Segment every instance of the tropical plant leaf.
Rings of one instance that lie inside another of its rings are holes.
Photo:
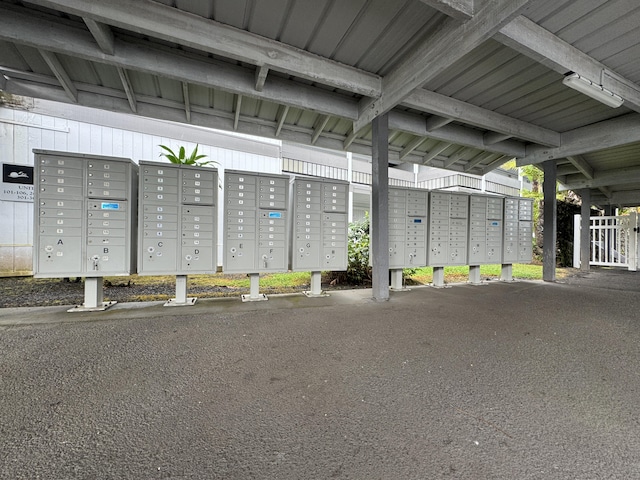
[[[207,155],[203,154],[198,155],[197,151],[199,147],[198,144],[188,158],[186,154],[185,146],[181,146],[177,155],[173,150],[168,147],[163,145],[158,146],[166,151],[159,154],[165,157],[172,163],[179,164],[201,166],[207,165],[212,163],[217,164],[218,162],[213,161],[199,162],[200,159],[207,157]]]

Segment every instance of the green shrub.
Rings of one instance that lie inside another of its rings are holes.
[[[346,274],[345,282],[354,285],[358,285],[366,283],[371,283],[372,275],[372,270],[369,264],[370,234],[370,220],[367,213],[364,219],[354,222],[349,225],[348,236],[348,264]]]

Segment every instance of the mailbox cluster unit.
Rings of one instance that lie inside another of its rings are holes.
[[[527,263],[532,261],[532,231],[533,210],[532,199],[511,197],[504,200],[504,236],[503,263]]]
[[[441,276],[441,267],[458,265],[509,264],[519,262],[530,262],[532,258],[532,199],[458,193],[454,192],[434,191],[403,187],[389,187],[389,266],[391,270],[424,266],[437,267]],[[392,286],[399,287],[399,279],[392,277]],[[479,269],[476,273],[479,282]]]
[[[215,273],[217,269],[216,253],[217,247],[217,214],[218,182],[217,171],[192,166],[140,161],[139,202],[140,221],[139,232],[138,273],[142,275],[167,274],[183,275],[197,273]]]
[[[227,170],[225,176],[224,206],[225,210],[224,223],[225,237],[223,261],[223,271],[231,273],[254,273],[288,271],[288,251],[289,237],[287,233],[288,217],[289,176],[264,174]]]
[[[137,221],[136,199],[138,167],[129,159],[35,150],[35,203],[37,210],[34,216],[34,277],[70,277],[74,276],[95,277],[135,274],[135,236]]]
[[[429,249],[427,261],[427,265],[438,267],[461,265],[467,265],[469,198],[468,194],[448,192],[431,192],[429,224]]]
[[[428,191],[418,189],[389,187],[389,267],[393,269],[417,267],[426,265],[427,257],[427,238],[428,226],[427,222],[428,204]]]
[[[494,264],[502,262],[503,214],[503,198],[499,197],[475,195],[470,195],[470,221],[468,263],[471,265]]]
[[[327,179],[313,179],[294,177],[291,183],[291,197],[292,209],[291,248],[290,269],[296,271],[346,270],[347,266],[347,253],[348,205],[349,183]]]

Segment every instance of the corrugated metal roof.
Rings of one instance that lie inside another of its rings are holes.
[[[640,63],[640,7],[636,0],[474,0],[259,0],[144,0],[132,3],[121,0],[99,3],[76,0],[4,0],[0,5],[0,87],[8,92],[95,107],[365,154],[371,151],[371,127],[366,125],[373,105],[389,111],[391,163],[411,162],[477,174],[485,173],[514,157],[521,163],[538,163],[547,159],[559,159],[561,168],[569,169],[565,157],[581,157],[583,184],[615,169],[640,167]],[[562,84],[563,75],[573,70],[624,97],[624,106],[614,110]],[[601,202],[616,202],[616,184],[593,190]],[[354,124],[365,127],[354,132]]]

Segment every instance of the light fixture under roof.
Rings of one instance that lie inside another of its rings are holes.
[[[613,108],[620,107],[624,101],[622,97],[587,79],[576,73],[571,73],[563,78],[563,84],[564,84],[604,104]]]

